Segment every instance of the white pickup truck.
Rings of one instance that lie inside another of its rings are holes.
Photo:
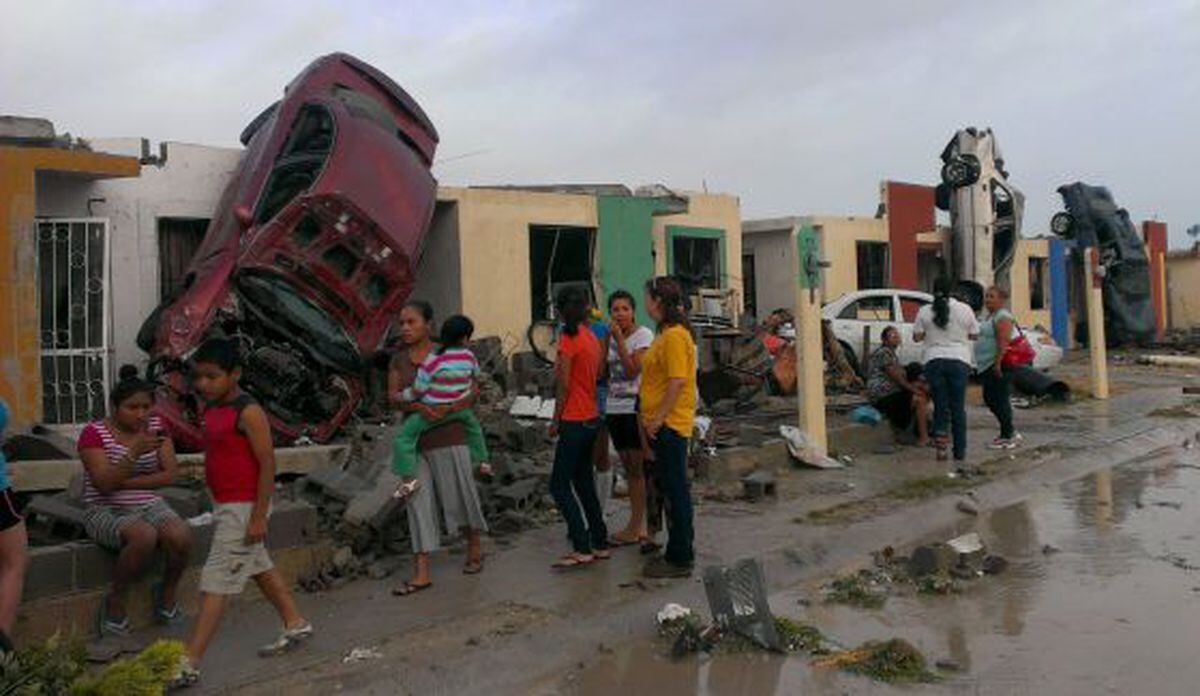
[[[932,296],[925,292],[897,289],[872,289],[847,293],[825,305],[822,310],[822,318],[831,320],[834,333],[854,365],[861,366],[864,330],[868,333],[868,353],[880,347],[882,330],[890,325],[897,326],[903,340],[898,352],[901,364],[921,361],[922,345],[912,340],[912,326],[919,308],[932,302]],[[1056,366],[1062,360],[1063,352],[1050,335],[1039,329],[1021,327],[1035,352],[1033,368],[1042,370]]]

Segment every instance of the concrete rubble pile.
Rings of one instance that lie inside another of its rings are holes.
[[[322,531],[336,540],[334,557],[310,577],[300,579],[302,588],[312,591],[336,587],[357,577],[383,578],[396,571],[399,559],[412,551],[404,502],[392,497],[399,480],[391,470],[394,424],[386,421],[359,424],[350,435],[351,452],[345,467],[314,472],[294,482],[295,494],[317,506]],[[498,339],[485,338],[471,345],[488,379],[481,386],[475,411],[487,435],[493,475],[476,479],[491,536],[501,545],[509,544],[508,537],[551,521],[557,516],[547,490],[554,448],[547,435],[548,421],[514,408],[515,403],[548,397],[553,389],[553,371],[542,363],[515,354],[511,371]],[[506,387],[516,387],[521,393],[506,394]],[[443,530],[453,538],[459,530]]]

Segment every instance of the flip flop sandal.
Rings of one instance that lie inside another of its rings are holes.
[[[569,570],[573,570],[588,566],[594,563],[596,559],[594,556],[570,555],[559,559],[550,567],[554,570],[564,571]]]
[[[637,545],[640,541],[636,539],[624,539],[614,536],[609,538],[609,547],[617,548]]]
[[[481,573],[483,569],[483,560],[482,559],[475,561],[468,560],[464,566],[462,573],[465,575],[475,575]]]
[[[431,587],[433,583],[431,582],[420,584],[410,582],[406,582],[401,586],[397,587],[392,590],[392,594],[395,596],[407,596],[418,593]]]
[[[597,560],[603,561],[604,560],[608,560],[612,558],[611,552],[607,549],[601,549],[593,551],[593,557]]]
[[[411,497],[420,487],[420,479],[413,479],[399,484],[393,494],[393,497],[400,500],[405,500]]]

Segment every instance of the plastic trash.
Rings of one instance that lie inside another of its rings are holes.
[[[852,422],[871,426],[875,426],[882,422],[883,416],[878,410],[869,405],[863,405],[854,409],[850,415]]]

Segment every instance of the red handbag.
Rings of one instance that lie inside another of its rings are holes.
[[[1014,318],[1013,323],[1019,334],[1017,338],[1009,342],[1000,362],[1002,367],[1013,367],[1031,365],[1035,358],[1035,351]]]

